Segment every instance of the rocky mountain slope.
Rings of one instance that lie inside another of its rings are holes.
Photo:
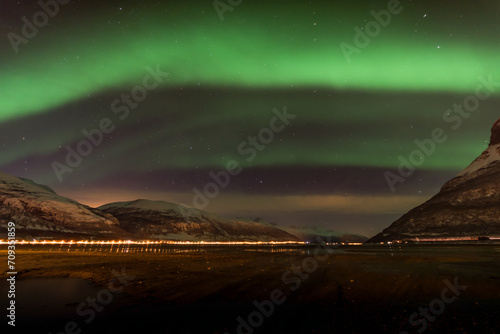
[[[433,239],[493,237],[500,237],[500,118],[493,125],[490,143],[487,149],[463,171],[443,186],[438,194],[423,204],[411,210],[387,228],[366,242],[383,242],[408,239]]]
[[[67,198],[59,196],[50,188],[36,183],[30,180],[19,178],[0,172],[0,220],[2,228],[0,237],[4,237],[6,223],[12,220],[16,225],[16,235],[21,238],[27,236],[51,238],[52,237],[85,237],[94,236],[103,238],[122,235],[123,231],[119,226],[118,220],[111,215],[89,207]]]
[[[209,241],[289,241],[299,240],[294,236],[277,228],[263,223],[246,220],[234,220],[203,211],[192,211],[179,205],[162,201],[136,200],[137,201],[110,203],[98,208],[105,212],[111,214],[119,220],[123,229],[139,237],[159,239],[190,241],[196,241],[200,240]]]

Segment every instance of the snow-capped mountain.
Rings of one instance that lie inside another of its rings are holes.
[[[500,237],[500,119],[498,119],[492,127],[492,134],[488,148],[464,170],[444,185],[439,193],[423,204],[411,210],[379,234],[366,242],[380,242],[409,239],[413,240],[420,239],[432,239],[494,237]]]
[[[139,237],[157,239],[187,241],[292,241],[298,240],[296,237],[284,231],[264,223],[247,220],[239,220],[231,219],[203,211],[193,210],[176,204],[160,201],[140,200],[112,203],[101,206],[98,209],[115,216],[120,222],[123,229]]]
[[[124,232],[119,226],[118,220],[111,215],[89,207],[67,198],[57,195],[51,188],[38,184],[31,180],[19,178],[0,172],[0,219],[3,231],[7,223],[11,221],[16,224],[16,233],[17,237],[29,236],[46,238],[68,236],[82,237],[97,236],[103,237],[120,235]]]
[[[101,239],[151,239],[205,241],[298,241],[296,237],[282,230],[267,224],[248,220],[234,220],[203,211],[194,211],[172,203],[144,200],[108,204],[96,209],[58,195],[50,188],[28,179],[22,179],[0,172],[0,239],[6,238],[7,223],[13,221],[16,225],[16,238],[21,239],[33,238],[46,239],[72,239],[76,240]]]

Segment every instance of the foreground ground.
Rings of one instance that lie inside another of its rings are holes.
[[[200,249],[186,248],[132,253],[51,249],[47,246],[19,248],[17,256],[17,331],[33,330],[37,333],[223,333],[390,333],[495,333],[500,326],[500,245],[461,245],[457,246],[365,247],[335,249],[331,251],[321,246],[290,248],[217,247]],[[61,292],[55,285],[41,297],[30,289],[47,286],[43,280],[60,277],[85,279],[91,283],[90,290],[79,296],[72,291]],[[54,303],[64,303],[49,312]],[[7,276],[6,271],[2,275],[2,284]],[[2,296],[7,287],[1,284]],[[55,297],[62,292],[67,298]],[[5,260],[6,253],[4,249],[1,254]]]

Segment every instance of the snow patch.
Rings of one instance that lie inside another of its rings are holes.
[[[465,169],[460,173],[459,172],[458,176],[462,176],[467,174],[472,173],[486,167],[493,162],[500,161],[500,145],[492,145],[483,152],[479,158],[478,158]]]

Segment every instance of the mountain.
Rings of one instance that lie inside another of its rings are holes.
[[[124,231],[120,228],[118,220],[111,215],[89,207],[67,198],[59,196],[49,187],[40,185],[33,181],[19,178],[0,172],[0,219],[2,226],[0,237],[5,233],[5,224],[11,221],[16,224],[16,237],[23,237],[30,236],[44,238],[74,238],[97,237],[104,238],[123,235]]]
[[[208,212],[189,209],[176,204],[160,201],[153,201],[141,199],[136,201],[111,203],[102,206],[97,209],[112,215],[118,219],[123,229],[139,237],[156,239],[188,241],[299,241],[297,237],[275,227],[259,222],[237,219],[239,220],[230,219]]]
[[[6,226],[9,221],[16,223],[16,237],[20,239],[36,238],[43,239],[69,239],[78,240],[99,239],[103,240],[116,239],[153,239],[176,240],[209,241],[299,241],[296,237],[286,232],[267,224],[248,220],[234,220],[203,211],[194,211],[172,203],[143,200],[108,204],[96,209],[58,195],[50,188],[28,179],[19,178],[0,172],[0,238],[6,238]]]
[[[397,240],[412,239],[471,238],[476,239],[480,237],[500,237],[500,119],[498,119],[492,127],[492,134],[488,148],[464,170],[444,185],[439,193],[423,204],[411,210],[379,234],[366,242],[384,242]]]

